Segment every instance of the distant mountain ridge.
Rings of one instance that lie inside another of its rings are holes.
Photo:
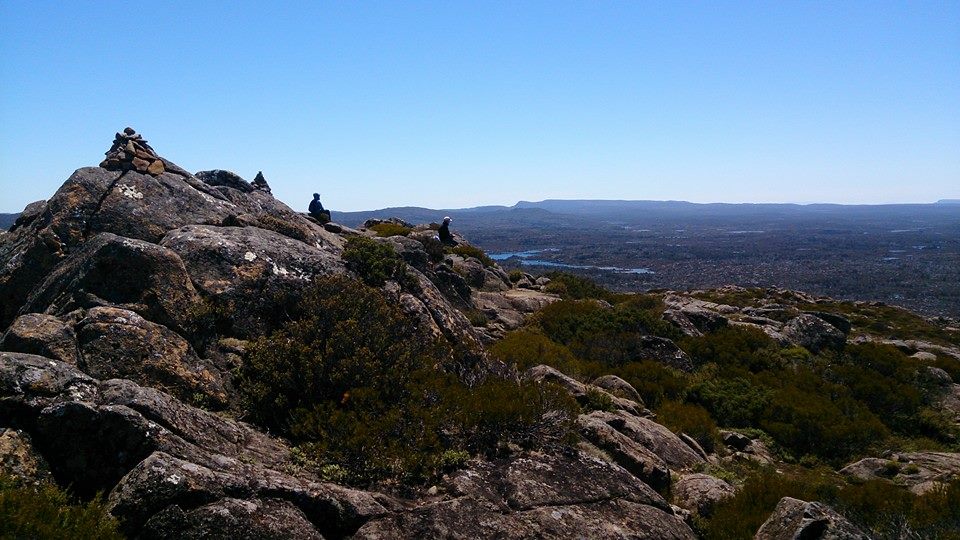
[[[18,217],[19,217],[20,213],[4,213],[0,215],[0,230],[6,230],[10,228],[14,223]]]

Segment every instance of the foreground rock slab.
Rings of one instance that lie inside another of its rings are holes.
[[[807,502],[785,496],[778,504],[769,518],[756,533],[754,540],[869,540],[870,537],[830,507],[818,502]]]

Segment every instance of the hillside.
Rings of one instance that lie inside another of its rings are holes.
[[[712,538],[952,538],[960,522],[960,329],[952,318],[927,318],[885,304],[843,301],[784,289],[728,287],[702,290],[617,293],[570,274],[507,272],[459,233],[449,244],[440,243],[430,210],[405,209],[424,226],[393,218],[322,224],[275,200],[266,181],[250,182],[226,170],[188,172],[158,154],[130,128],[117,134],[102,164],[76,170],[50,199],[28,206],[14,229],[0,238],[0,509],[0,536],[38,537],[41,524],[72,538]],[[538,207],[465,211],[456,219],[481,225],[490,211],[566,231],[587,224]],[[87,518],[50,521],[50,512]]]

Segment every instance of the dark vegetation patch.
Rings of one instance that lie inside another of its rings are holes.
[[[486,267],[493,267],[495,263],[482,249],[468,244],[460,244],[450,249],[450,253],[452,253],[466,258],[468,257],[477,259]]]
[[[354,272],[368,285],[377,287],[381,286],[388,280],[402,280],[406,272],[406,265],[402,259],[389,244],[360,236],[353,236],[348,239],[343,252],[342,257],[348,268]]]
[[[395,303],[389,302],[379,290],[344,277],[322,278],[303,296],[289,322],[269,336],[252,344],[239,380],[248,419],[292,440],[304,462],[329,477],[358,485],[381,480],[420,482],[463,461],[463,455],[495,453],[508,444],[530,447],[568,440],[579,406],[561,389],[553,385],[492,378],[470,388],[443,368],[457,363],[460,352],[417,331]]]
[[[124,538],[118,531],[118,521],[109,514],[105,501],[98,497],[86,503],[81,503],[54,485],[47,483],[37,486],[21,485],[13,478],[0,474],[0,538],[20,539],[37,538],[60,540],[107,540]]]
[[[941,392],[923,373],[924,364],[891,346],[872,344],[850,345],[840,352],[823,352],[815,356],[803,348],[781,347],[761,331],[745,327],[726,327],[698,338],[680,337],[676,329],[661,320],[662,306],[653,295],[613,295],[579,278],[571,278],[568,298],[544,308],[526,327],[512,333],[491,347],[491,354],[521,370],[544,363],[585,382],[604,374],[618,375],[636,388],[648,407],[658,412],[658,420],[677,432],[685,432],[709,449],[717,444],[717,427],[750,430],[769,438],[781,458],[789,462],[823,463],[838,467],[859,458],[889,450],[957,450],[958,427],[933,407]],[[685,373],[659,364],[639,345],[644,334],[673,338],[698,366],[693,373]]]
[[[781,498],[791,497],[807,501],[819,501],[832,507],[875,539],[927,538],[960,539],[960,479],[921,495],[915,495],[906,489],[884,480],[875,480],[862,483],[848,483],[829,470],[788,467],[778,472],[766,467],[747,472],[740,489],[735,496],[718,504],[709,519],[698,519],[695,524],[704,540],[752,539],[757,530],[769,516]]]
[[[370,227],[370,229],[376,232],[379,237],[402,236],[406,236],[414,229],[403,225],[391,222],[381,222]]]

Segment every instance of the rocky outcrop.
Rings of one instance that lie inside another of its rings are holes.
[[[709,516],[716,504],[733,496],[736,490],[730,483],[712,476],[700,473],[693,473],[682,476],[674,485],[672,490],[675,504],[697,515],[704,516]]]
[[[615,429],[601,419],[591,415],[580,415],[577,420],[578,431],[585,439],[611,457],[613,462],[622,467],[654,489],[664,490],[670,485],[670,473],[666,464],[660,457],[643,446]]]
[[[778,504],[769,518],[756,533],[755,540],[792,540],[796,539],[813,540],[869,540],[869,536],[862,531],[841,515],[828,506],[818,502],[807,502],[785,496]]]
[[[72,364],[76,364],[79,356],[75,333],[72,328],[58,318],[50,315],[33,313],[19,316],[0,339],[0,350],[25,353],[48,357]]]
[[[621,378],[614,375],[604,375],[593,380],[591,384],[602,388],[615,396],[631,400],[640,403],[644,402],[635,388],[626,381]]]
[[[23,430],[0,428],[0,473],[13,478],[20,483],[31,484],[39,484],[50,480],[49,466],[44,458],[34,449],[30,435]]]
[[[587,416],[605,423],[634,442],[644,447],[661,460],[672,470],[681,470],[696,466],[704,463],[704,459],[686,443],[667,428],[647,418],[639,417],[621,412],[593,411]]]
[[[640,416],[649,413],[641,403],[618,397],[598,387],[582,383],[549,366],[540,365],[531,368],[525,372],[524,377],[530,380],[538,382],[548,382],[557,384],[565,389],[575,399],[582,404],[586,405],[590,404],[590,393],[594,392],[607,397],[615,409],[624,411],[635,416]]]
[[[223,377],[217,368],[199,358],[190,344],[177,334],[163,326],[147,321],[134,312],[117,308],[99,307],[89,310],[77,325],[78,343],[83,356],[79,366],[85,373],[100,379],[122,378],[131,380],[141,385],[163,389],[187,401],[200,401],[211,407],[222,408],[227,404],[228,398]]]
[[[839,471],[842,475],[862,481],[868,480],[887,479],[908,487],[914,493],[921,494],[931,490],[942,484],[960,477],[960,453],[934,452],[895,453],[886,458],[866,458],[848,465]]]
[[[410,509],[371,520],[357,531],[355,538],[445,538],[462,539],[485,538],[570,538],[585,535],[600,539],[636,538],[641,539],[694,539],[695,535],[660,495],[618,466],[576,452],[556,454],[529,453],[493,462],[473,462],[470,467],[443,480],[437,487],[438,497],[425,499]]]
[[[253,337],[264,334],[272,330],[284,311],[283,303],[296,296],[317,276],[345,272],[344,265],[332,249],[321,249],[272,231],[253,227],[224,227],[197,225],[179,228],[171,231],[162,238],[159,245],[175,254],[183,261],[185,272],[214,309],[219,310],[222,318],[230,321],[230,330],[238,337]]]
[[[99,306],[114,306],[133,311],[150,320],[174,329],[182,329],[187,325],[190,308],[200,300],[180,258],[175,252],[148,242],[102,233],[93,238],[66,259],[38,286],[26,301],[22,311],[26,313],[40,313],[65,314],[75,309]]]
[[[694,368],[693,363],[689,356],[672,341],[666,338],[656,336],[646,335],[641,337],[638,349],[638,353],[641,358],[652,360],[672,368],[688,372],[692,372]]]
[[[786,337],[795,343],[806,348],[814,354],[826,349],[838,350],[843,348],[846,341],[846,334],[822,318],[815,315],[803,314],[784,324],[782,332]]]

